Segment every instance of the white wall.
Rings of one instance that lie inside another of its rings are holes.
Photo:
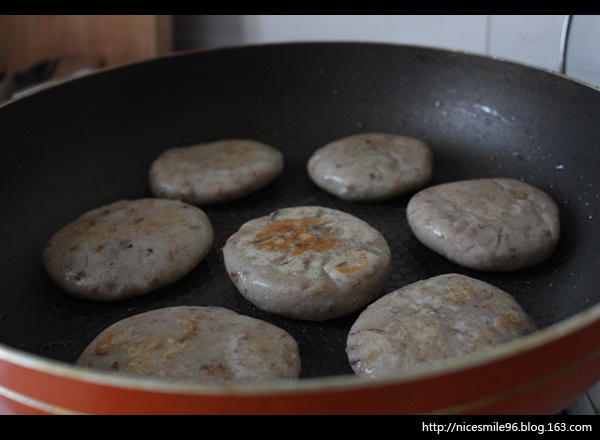
[[[561,38],[565,19],[565,15],[491,15],[489,22],[489,48],[485,53],[490,55],[518,61],[538,67],[560,71],[560,60]]]
[[[600,86],[600,15],[577,15],[572,17],[571,22],[566,54],[566,74],[582,80],[594,85]]]
[[[556,71],[560,70],[560,46],[565,15],[203,15],[175,17],[175,49],[187,49],[199,47],[294,41],[328,41],[351,40],[388,42],[423,45],[490,55]]]

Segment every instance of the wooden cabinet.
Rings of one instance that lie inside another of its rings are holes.
[[[13,71],[25,69],[35,63],[48,58],[62,56],[82,55],[101,59],[105,65],[110,66],[147,59],[169,53],[172,49],[172,16],[166,15],[0,15],[0,56],[3,60],[5,68]]]

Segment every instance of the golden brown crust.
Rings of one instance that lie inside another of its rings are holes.
[[[383,235],[365,222],[349,214],[333,209],[317,206],[304,206],[277,210],[270,215],[249,221],[228,239],[222,251],[228,274],[242,295],[259,308],[274,313],[293,318],[320,321],[341,316],[355,311],[380,295],[391,271],[391,252]]]
[[[77,366],[116,372],[122,374],[141,377],[156,377],[167,380],[182,380],[200,382],[241,382],[283,379],[295,379],[299,377],[301,366],[297,343],[289,333],[271,324],[218,307],[175,306],[147,312],[124,319],[112,325],[99,334],[82,353],[77,361]]]

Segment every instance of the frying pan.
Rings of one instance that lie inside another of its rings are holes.
[[[194,414],[503,413],[558,414],[600,379],[600,174],[598,168],[600,93],[590,86],[558,74],[483,56],[416,46],[352,42],[315,42],[259,45],[187,52],[114,68],[56,85],[0,107],[0,207],[0,410],[5,413]],[[431,276],[454,271],[480,279],[510,292],[538,324],[540,331],[493,350],[454,359],[430,367],[404,370],[376,380],[355,377],[344,354],[346,334],[359,313],[320,323],[282,318],[256,309],[238,294],[225,272],[220,248],[242,223],[283,207],[311,204],[338,208],[365,220],[385,235],[394,256],[393,271],[382,294]],[[286,171],[267,187],[243,199],[204,209],[215,225],[215,243],[206,259],[180,281],[140,298],[103,304],[69,297],[48,279],[41,264],[42,247],[55,231],[86,211],[116,200],[150,196],[147,176],[150,163],[166,148],[226,138],[250,138],[270,144],[284,152]],[[432,184],[481,177],[512,177],[529,183],[551,194],[561,209],[562,237],[551,259],[534,267],[508,273],[483,273],[462,268],[428,250],[411,235],[404,213],[411,193],[377,205],[343,201],[317,188],[308,177],[305,164],[313,150],[337,138],[362,132],[389,132],[420,138],[429,144],[436,158]],[[303,364],[299,382],[229,385],[171,383],[79,369],[72,365],[82,350],[101,330],[120,319],[149,310],[180,304],[222,306],[282,327],[297,339]]]

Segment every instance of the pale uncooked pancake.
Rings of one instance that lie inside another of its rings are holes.
[[[356,374],[376,378],[401,369],[435,364],[444,360],[490,349],[533,332],[537,329],[533,321],[511,295],[483,281],[457,274],[445,274],[415,283],[396,290],[384,296],[366,308],[359,316],[351,328],[347,340],[347,353],[349,361]]]
[[[261,320],[239,314],[227,309],[218,307],[175,306],[138,314],[115,323],[100,333],[82,353],[77,361],[78,366],[108,371],[131,376],[213,383],[250,382],[298,378],[302,369],[297,343],[291,335],[282,329]]]
[[[228,239],[223,249],[224,262],[229,276],[242,295],[260,309],[276,314],[297,319],[321,321],[345,315],[357,310],[380,295],[391,271],[391,255],[387,242],[381,233],[364,221],[347,213],[321,206],[304,206],[280,209],[267,216],[248,221]]]
[[[453,182],[426,188],[413,196],[407,205],[407,216],[409,224],[416,237],[425,245],[453,262],[468,268],[485,271],[511,271],[541,263],[551,256],[560,238],[559,208],[549,195],[534,187],[518,180],[502,178],[490,178]]]
[[[149,174],[151,189],[156,196],[173,199],[200,206],[219,204],[243,197],[259,190],[276,178],[283,171],[284,161],[282,153],[273,147],[256,141],[243,139],[230,139],[220,141],[173,148],[166,150],[152,163]]]
[[[144,294],[176,281],[191,271],[207,255],[213,243],[213,227],[207,215],[197,207],[173,200],[146,198],[133,200],[121,200],[88,212],[59,230],[50,238],[43,252],[43,261],[46,271],[53,281],[68,293],[78,297],[95,300],[112,301],[124,299]]]
[[[372,202],[388,200],[401,194],[421,188],[431,179],[433,165],[433,155],[428,145],[420,140],[409,137],[382,133],[367,133],[345,137],[334,141],[316,150],[310,158],[307,165],[309,176],[320,187],[326,191],[343,199],[360,202]]]

